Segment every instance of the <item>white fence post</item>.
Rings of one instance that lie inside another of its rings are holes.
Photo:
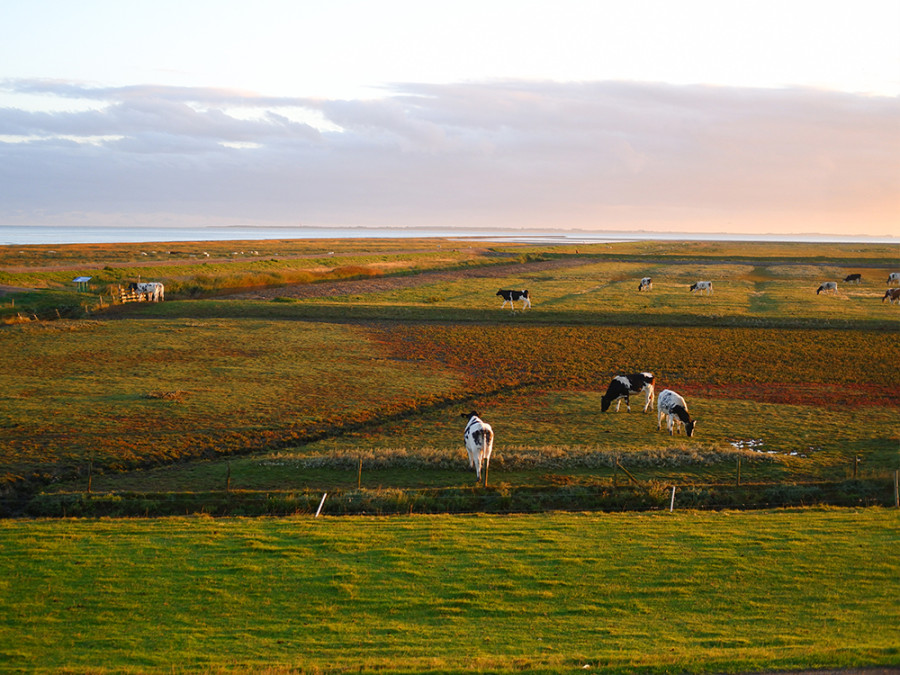
[[[672,512],[674,508],[674,502],[675,496],[676,486],[673,485],[671,488],[670,512]]]
[[[328,492],[324,493],[322,498],[315,516],[315,518],[318,518],[321,512],[326,498],[328,493],[326,493]]]

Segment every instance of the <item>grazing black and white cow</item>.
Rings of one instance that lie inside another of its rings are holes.
[[[817,294],[824,292],[829,292],[836,296],[837,292],[837,282],[824,282],[819,286],[817,290]]]
[[[699,281],[691,285],[690,292],[692,292],[696,290],[700,292],[706,291],[708,295],[712,293],[712,281]]]
[[[892,285],[895,283],[900,283],[900,272],[893,272],[895,273],[890,273],[887,281],[887,285]]]
[[[672,436],[675,430],[683,427],[687,436],[692,438],[697,421],[691,419],[684,398],[672,390],[666,389],[658,396],[658,430],[661,430],[661,424],[664,417],[667,418],[667,429]]]
[[[882,299],[882,302],[887,299],[892,304],[896,303],[900,304],[900,288],[895,289],[887,289],[885,294]]]
[[[638,290],[641,291],[648,290],[652,290],[652,281],[651,277],[645,277],[640,280]]]
[[[475,467],[477,480],[481,481],[482,465],[484,463],[485,481],[491,455],[494,437],[492,427],[481,420],[476,411],[462,413],[461,417],[468,419],[464,434],[464,441],[471,467]]]
[[[143,283],[131,283],[129,286],[129,290],[145,296],[149,302],[164,301],[164,285],[159,282],[145,282]]]
[[[646,397],[643,412],[647,412],[654,399],[654,377],[652,373],[646,372],[640,372],[627,375],[619,375],[614,377],[610,383],[606,392],[601,399],[601,412],[606,412],[614,400],[616,404],[616,411],[618,413],[622,397],[625,399],[627,411],[630,412],[630,405],[629,396],[644,391]]]
[[[501,310],[508,302],[513,310],[514,308],[514,303],[519,300],[523,300],[523,310],[527,307],[531,307],[530,295],[528,290],[508,290],[500,289],[495,295],[502,297],[504,301],[501,306]]]
[[[855,283],[859,284],[861,281],[861,274],[857,273],[853,273],[855,274],[850,274],[845,277],[843,281],[845,283]]]

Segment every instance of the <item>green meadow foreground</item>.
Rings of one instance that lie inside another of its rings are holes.
[[[695,673],[900,665],[900,578],[896,561],[900,532],[896,510],[861,509],[654,514],[543,514],[523,516],[413,516],[348,518],[69,520],[0,520],[0,671],[81,673],[260,672],[511,672]]]
[[[900,307],[881,301],[887,275],[900,267],[897,246],[642,242],[586,246],[536,247],[421,240],[385,242],[247,242],[71,247],[0,247],[0,320],[0,531],[0,672],[583,672],[725,672],[899,665],[900,523],[893,481],[900,466],[900,372],[896,358]],[[601,398],[614,374],[646,370],[685,397],[698,424],[694,438],[663,433],[636,395],[631,411],[600,413]],[[495,429],[489,487],[477,487],[462,445],[463,413],[476,408]],[[113,305],[118,287],[140,279],[166,283],[166,302]],[[529,288],[534,307],[501,310],[497,288]],[[819,283],[862,272],[862,284],[840,284],[837,295],[815,294]],[[713,295],[691,294],[690,283],[711,278]],[[94,277],[86,293],[70,288],[75,274]],[[642,276],[653,276],[653,291],[636,291]],[[143,516],[137,519],[67,518],[73,516]]]

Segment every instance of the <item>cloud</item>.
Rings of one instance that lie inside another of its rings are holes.
[[[41,79],[0,82],[5,92],[95,101],[96,109],[67,112],[34,112],[7,107],[0,113],[0,169],[0,218],[35,221],[72,212],[142,216],[237,218],[260,224],[498,226],[697,229],[773,228],[840,233],[894,234],[900,206],[900,99],[800,89],[775,90],[605,82],[568,83],[503,81],[444,85],[407,83],[393,86],[382,99],[326,100],[275,97],[220,89],[144,86],[101,88]]]

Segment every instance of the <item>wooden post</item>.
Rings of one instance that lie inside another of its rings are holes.
[[[858,474],[859,456],[855,456],[854,459],[853,477],[855,480],[858,476]]]
[[[88,481],[87,490],[87,494],[90,495],[92,491],[92,471],[93,461],[92,458],[89,462]]]
[[[741,484],[741,459],[739,456],[737,459],[737,472],[736,485],[739,487]]]
[[[619,463],[617,458],[616,464],[620,468],[621,468],[628,478],[633,481],[636,485],[640,486],[641,485],[639,481],[623,466]]]
[[[358,473],[358,490],[361,489],[361,484],[362,462],[362,457],[360,454],[359,458]]]
[[[484,487],[487,488],[488,486],[488,463],[486,462],[484,466]]]
[[[230,462],[227,462],[227,467],[226,480],[225,489],[226,493],[230,493],[231,471],[231,467]]]
[[[674,484],[671,488],[670,512],[672,512],[674,508],[674,504],[676,487]]]
[[[900,470],[895,470],[894,475],[895,501],[895,507],[900,509]]]

